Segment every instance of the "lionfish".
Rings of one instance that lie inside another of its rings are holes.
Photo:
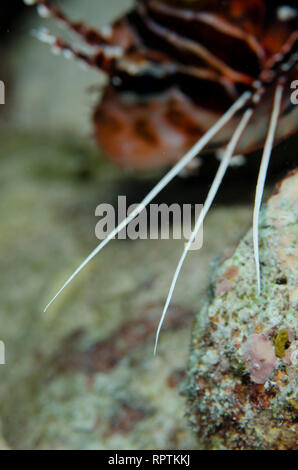
[[[36,4],[41,16],[54,18],[84,41],[84,48],[78,49],[59,37],[52,36],[46,29],[37,32],[39,39],[50,44],[56,53],[60,52],[106,74],[108,83],[93,116],[95,135],[105,154],[124,168],[143,169],[170,166],[169,170],[130,215],[117,226],[93,251],[73,273],[45,308],[45,312],[62,291],[96,254],[137,216],[169,182],[185,168],[204,150],[221,149],[220,163],[202,210],[177,266],[156,334],[155,353],[161,328],[184,260],[212,204],[227,169],[231,163],[234,155],[246,153],[258,148],[263,148],[255,195],[253,218],[253,241],[258,293],[262,292],[258,240],[258,221],[266,175],[273,146],[298,130],[298,109],[291,97],[294,80],[297,76],[298,12],[295,1],[283,2],[274,0],[135,0],[133,9],[109,26],[98,29],[68,19],[59,7],[47,1],[25,0],[25,4]]]

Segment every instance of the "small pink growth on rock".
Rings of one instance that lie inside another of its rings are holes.
[[[277,359],[275,355],[274,348],[271,342],[262,334],[252,334],[248,339],[242,347],[242,354],[247,368],[250,374],[251,381],[257,384],[263,384],[266,382],[274,368],[275,368]]]

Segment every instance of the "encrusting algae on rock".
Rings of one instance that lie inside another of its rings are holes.
[[[285,355],[286,348],[287,344],[289,341],[289,335],[287,329],[282,329],[277,335],[274,342],[275,348],[275,355],[280,358],[284,357]]]
[[[197,433],[199,446],[206,449],[294,449],[297,445],[297,395],[296,388],[298,343],[296,330],[297,326],[298,230],[298,170],[291,172],[277,187],[276,191],[262,210],[260,225],[260,254],[262,274],[262,294],[258,296],[257,291],[251,231],[242,239],[232,255],[218,266],[213,274],[212,297],[203,307],[197,316],[194,328],[186,389],[188,400],[188,416]]]

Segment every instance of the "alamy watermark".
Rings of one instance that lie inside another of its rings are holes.
[[[297,105],[298,103],[298,80],[293,80],[291,84],[291,89],[294,90],[291,94],[291,102],[293,105]]]
[[[170,205],[164,204],[151,204],[140,212],[125,228],[121,230],[117,236],[118,239],[129,239],[133,240],[140,239],[184,239],[187,241],[191,238],[194,227],[203,207],[203,204],[186,204],[180,205],[176,203]],[[133,204],[127,207],[127,201],[126,196],[118,196],[118,207],[116,211],[112,204],[101,204],[96,207],[95,214],[100,219],[96,225],[95,230],[96,237],[101,240],[105,239],[123,220],[133,212],[139,204]],[[201,248],[203,243],[203,225],[202,223],[200,229],[191,246],[191,250],[197,250]]]
[[[3,341],[0,341],[0,365],[4,365],[5,363],[5,345]]]
[[[5,86],[4,82],[0,80],[0,104],[5,104]]]

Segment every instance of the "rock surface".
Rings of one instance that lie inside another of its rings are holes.
[[[187,390],[190,421],[197,431],[199,446],[203,448],[248,449],[294,449],[297,445],[297,355],[298,351],[297,328],[298,231],[298,171],[293,171],[277,186],[276,191],[262,210],[260,224],[260,253],[262,277],[262,294],[257,295],[251,231],[242,239],[232,255],[220,262],[213,274],[210,298],[197,316],[193,333],[191,357],[189,363]]]

